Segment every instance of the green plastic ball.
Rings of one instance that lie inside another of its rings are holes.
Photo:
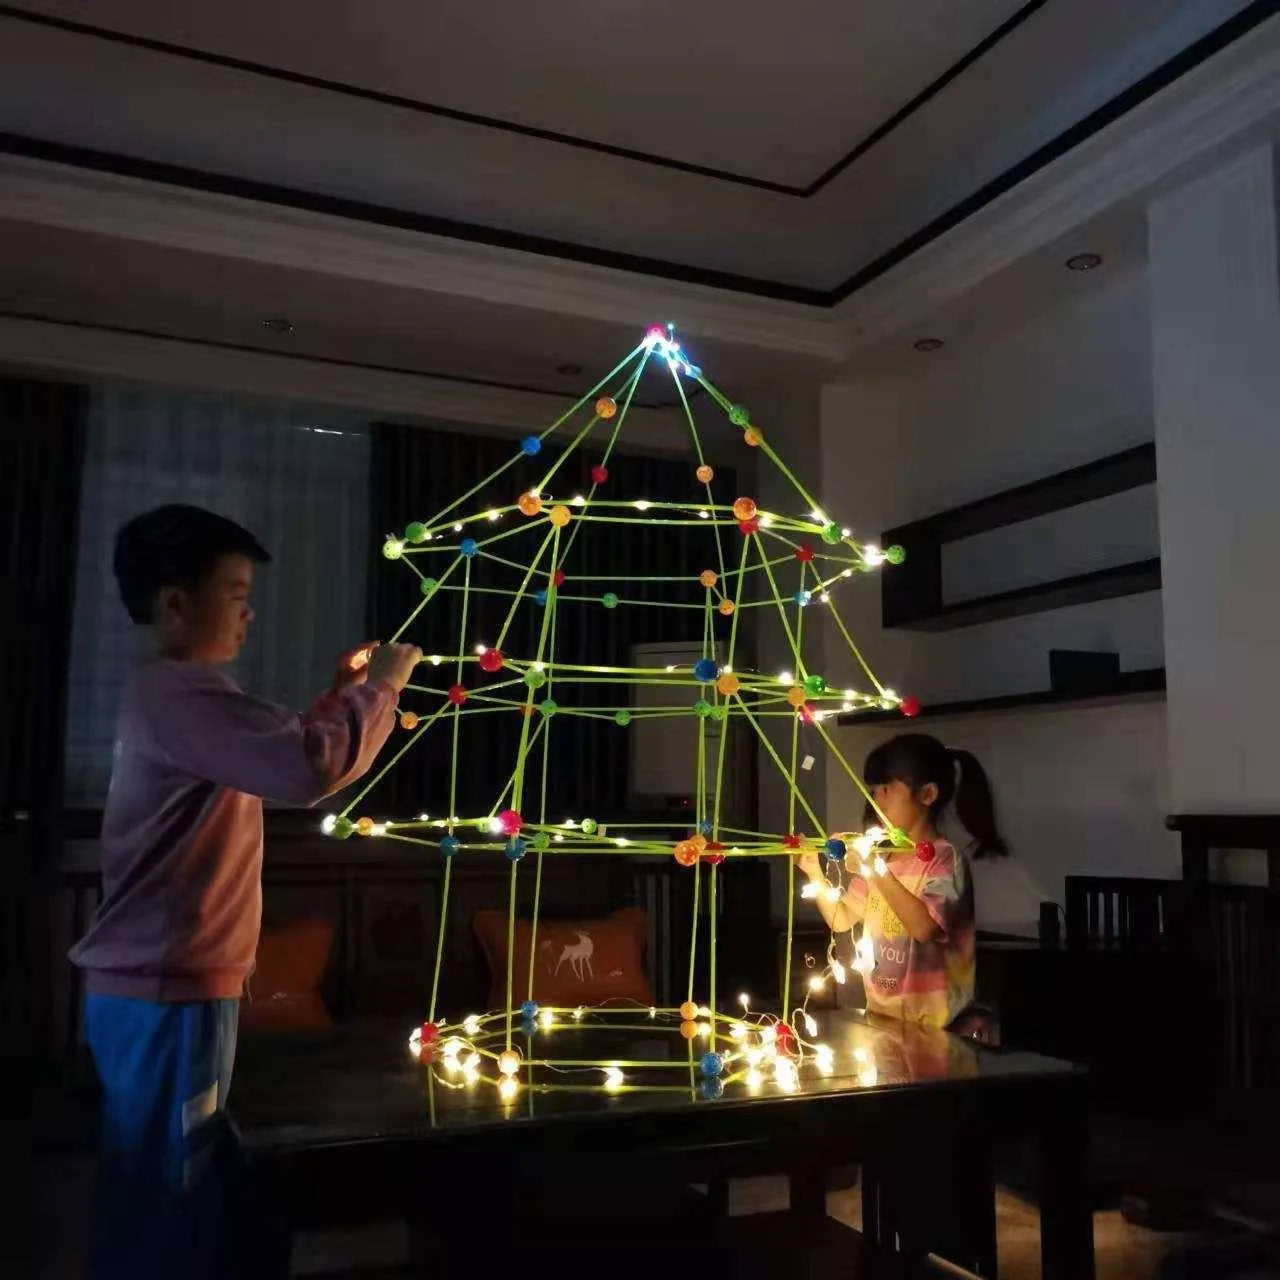
[[[408,524],[405,529],[404,536],[406,540],[416,543],[421,543],[425,541],[427,536],[427,527],[421,522],[415,521]]]
[[[742,405],[734,404],[729,411],[729,418],[731,423],[736,426],[744,427],[750,424],[750,414],[748,409]]]
[[[711,719],[718,722],[722,722],[726,719],[728,712],[728,703],[721,703],[711,707],[710,712]]]
[[[343,817],[339,817],[335,820],[331,834],[335,838],[344,840],[350,837],[354,831],[354,825],[349,818]]]
[[[812,674],[804,678],[803,685],[806,694],[810,696],[818,696],[826,692],[827,688],[827,683],[822,675]]]
[[[627,710],[623,709],[616,712],[614,718],[616,723],[620,726],[625,727],[631,723],[631,713]]]
[[[619,602],[618,596],[612,592],[607,592],[602,596],[601,601],[604,607],[608,609],[616,608]]]
[[[544,672],[536,669],[531,669],[525,673],[524,681],[530,689],[537,689],[543,687],[547,682],[547,678]]]
[[[821,536],[824,542],[830,545],[836,545],[840,543],[842,539],[842,533],[840,527],[833,523],[829,523],[821,530]]]
[[[598,824],[595,819],[587,818],[582,821],[581,825],[581,829],[583,833],[589,836],[596,834],[598,830]]]
[[[547,832],[537,832],[532,839],[532,844],[535,851],[543,852],[550,847],[551,839]]]
[[[397,538],[389,538],[383,543],[382,550],[382,555],[389,560],[399,559],[403,552],[403,544],[401,540]]]
[[[553,715],[559,710],[558,703],[550,697],[542,701],[539,705],[539,710],[544,717],[548,717]]]
[[[711,714],[712,708],[711,703],[704,699],[698,698],[693,705],[693,709],[699,717],[705,718]]]
[[[888,563],[896,566],[904,563],[906,556],[906,551],[900,544],[894,544],[885,549],[884,555],[885,559]]]
[[[439,585],[437,580],[432,578],[424,578],[421,582],[421,591],[424,596],[431,596]]]

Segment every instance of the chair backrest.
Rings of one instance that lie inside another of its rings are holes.
[[[1182,881],[1132,877],[1066,876],[1066,924],[1068,945],[1112,947],[1121,950],[1148,950],[1166,947],[1185,936],[1186,889]]]

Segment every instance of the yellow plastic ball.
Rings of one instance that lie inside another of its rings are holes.
[[[717,606],[718,612],[723,616],[727,617],[732,615],[735,611],[736,606],[733,601],[726,598],[721,600]]]
[[[420,719],[417,713],[410,711],[404,711],[400,713],[400,725],[404,730],[411,731],[417,728],[420,722]]]
[[[550,523],[557,528],[563,528],[570,522],[571,514],[568,508],[562,505],[557,505],[550,510],[549,517]]]
[[[368,817],[360,817],[355,824],[355,828],[358,834],[365,836],[371,835],[375,825],[372,819]]]
[[[748,497],[739,497],[734,503],[732,508],[735,518],[740,521],[749,521],[756,516],[758,509],[754,500]]]
[[[714,570],[708,569],[701,572],[698,579],[701,586],[708,589],[714,588],[718,581],[718,575]]]
[[[699,1026],[695,1019],[686,1019],[681,1022],[680,1027],[680,1034],[687,1040],[692,1040],[696,1038],[699,1033]]]
[[[686,867],[693,866],[698,860],[698,852],[690,841],[681,841],[676,844],[674,850],[674,856],[679,865]]]
[[[744,431],[743,439],[746,444],[753,447],[759,446],[763,438],[763,434],[756,427],[749,427]]]
[[[712,480],[714,476],[714,471],[712,467],[706,464],[702,464],[696,470],[696,477],[699,482],[705,484],[709,484]]]
[[[720,693],[725,696],[731,696],[737,693],[740,688],[740,680],[734,673],[727,673],[720,676],[717,682],[717,688]]]
[[[680,1006],[678,1011],[682,1021],[686,1022],[695,1021],[698,1014],[698,1007],[693,1001],[686,1001]]]
[[[595,411],[598,417],[605,419],[609,419],[615,416],[617,412],[617,405],[615,401],[612,397],[605,396],[598,399],[595,406]]]
[[[536,516],[542,511],[543,502],[541,497],[531,492],[527,492],[520,495],[517,501],[517,507],[522,514],[528,517]]]
[[[807,699],[806,693],[803,687],[798,685],[793,685],[788,690],[786,696],[787,701],[793,708],[798,708],[804,705]]]

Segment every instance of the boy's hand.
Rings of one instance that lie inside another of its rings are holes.
[[[367,680],[369,662],[372,654],[378,647],[378,641],[371,641],[346,652],[339,657],[332,685],[333,691],[338,692],[349,686],[363,683]]]
[[[422,660],[422,651],[418,646],[411,644],[394,643],[380,646],[373,651],[367,666],[367,677],[370,681],[386,683],[399,693],[411,679],[415,666]]]

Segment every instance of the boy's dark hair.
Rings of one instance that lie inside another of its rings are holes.
[[[947,806],[954,800],[956,816],[974,839],[970,851],[972,858],[1005,856],[1008,852],[1007,844],[997,829],[992,791],[986,773],[975,757],[967,751],[948,748],[928,734],[910,733],[899,735],[879,745],[867,757],[863,772],[863,779],[870,787],[900,780],[914,792],[932,782],[938,789],[937,798],[931,808],[931,816],[936,823]],[[868,804],[864,820],[872,822],[875,815]]]
[[[212,572],[220,556],[239,553],[258,563],[267,563],[272,558],[253,535],[232,520],[205,509],[183,504],[166,504],[131,519],[117,532],[112,565],[123,602],[134,624],[150,624],[156,595],[164,587],[177,586],[193,589]]]

